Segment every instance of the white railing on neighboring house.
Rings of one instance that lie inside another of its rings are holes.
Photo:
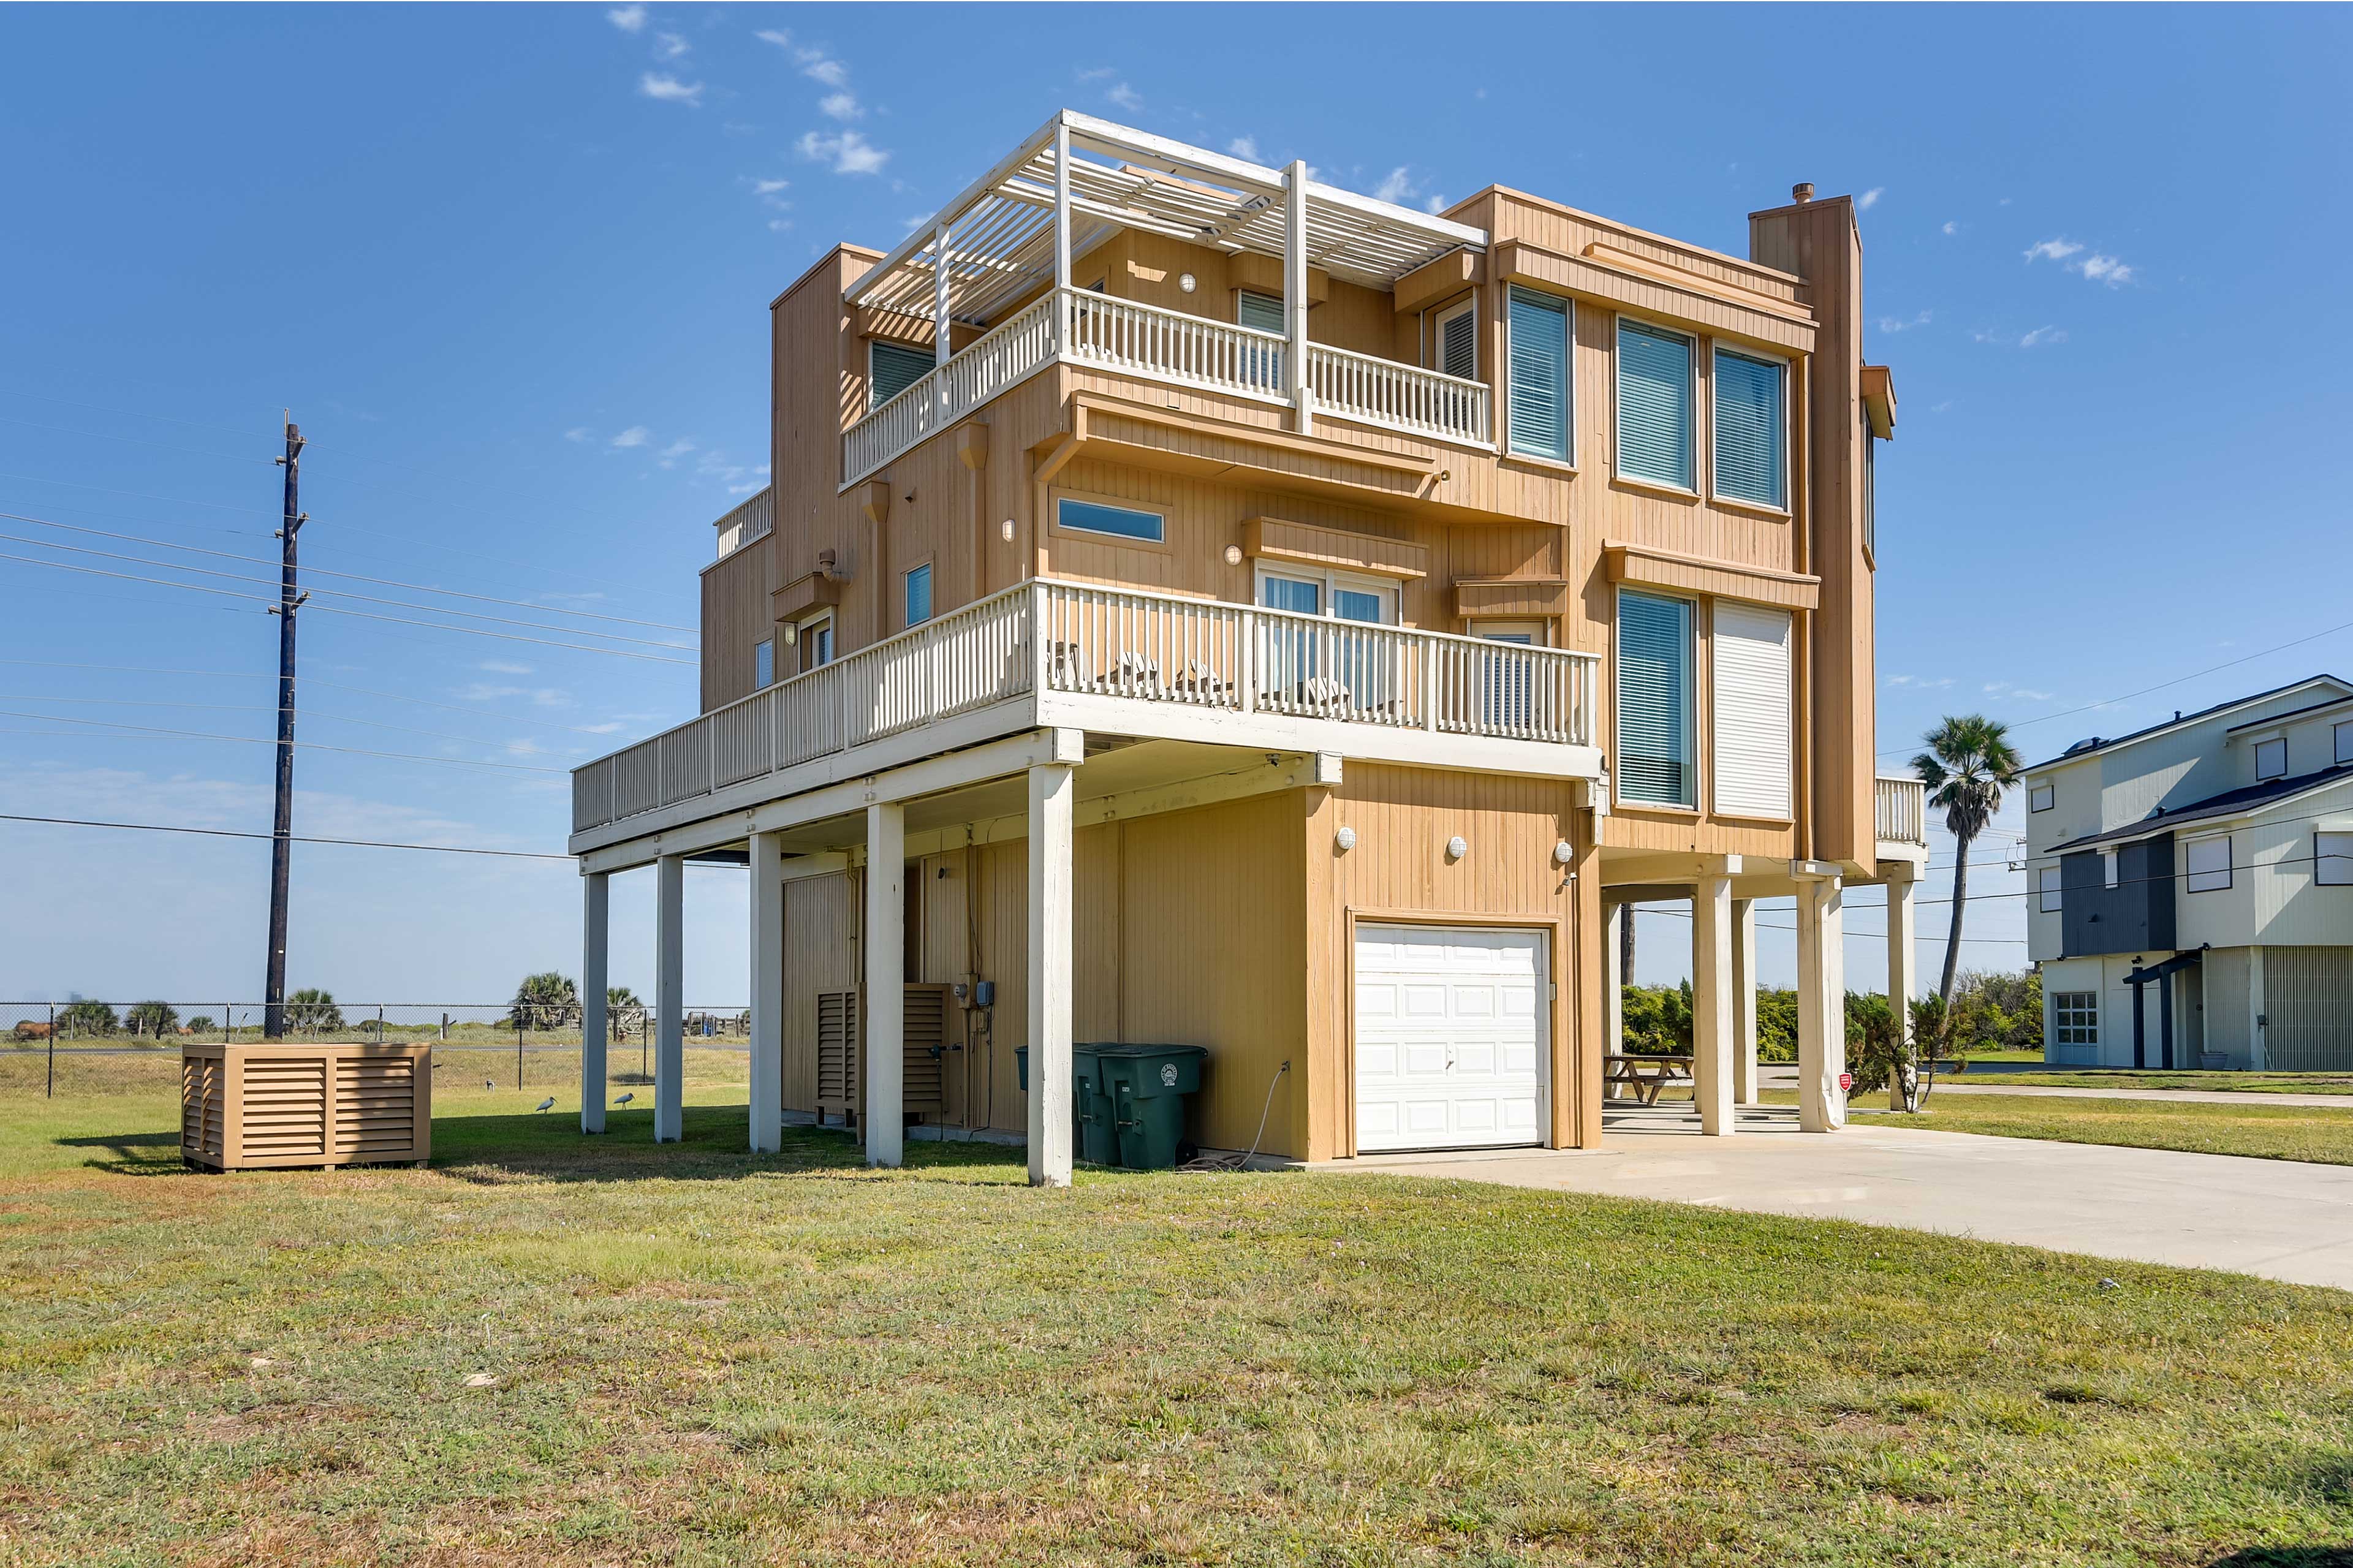
[[[1875,837],[1877,840],[1926,846],[1926,789],[1919,779],[1881,776],[1875,779],[1874,804]]]
[[[1484,384],[1415,366],[1323,345],[1310,345],[1309,379],[1316,415],[1342,417],[1442,439],[1488,444],[1492,392]]]
[[[1067,693],[1335,722],[1540,742],[1593,744],[1597,656],[1041,578],[999,593],[575,770],[575,832],[662,808],[1031,692]],[[1137,732],[1150,734],[1150,720],[1137,715]]]
[[[1083,289],[1050,290],[858,421],[843,437],[843,489],[863,479],[1049,364],[1065,363],[1287,405],[1284,368],[1288,342],[1281,335]],[[1487,446],[1492,393],[1484,384],[1322,345],[1310,346],[1307,378],[1317,409],[1324,415],[1440,439]]]
[[[722,517],[714,524],[717,536],[717,559],[723,559],[771,532],[773,529],[773,489],[764,487]]]

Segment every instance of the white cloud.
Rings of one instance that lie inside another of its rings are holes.
[[[789,182],[780,178],[770,179],[765,178],[755,178],[751,182],[755,195],[766,196],[788,188]]]
[[[830,164],[833,172],[839,174],[869,174],[880,172],[891,155],[888,151],[872,147],[857,130],[846,129],[837,135],[824,135],[815,131],[805,132],[797,144],[797,154],[805,160]]]
[[[768,220],[767,228],[772,232],[784,232],[791,230],[794,226],[792,220],[779,218]]]
[[[593,440],[593,431],[586,426],[570,428],[564,432],[565,438],[575,443],[586,443]]]
[[[837,120],[849,121],[862,117],[863,109],[855,95],[846,90],[828,95],[819,101],[820,111]]]
[[[485,672],[512,675],[528,675],[533,673],[533,667],[517,662],[499,660],[483,660],[477,667]]]
[[[807,77],[830,88],[840,89],[847,86],[848,68],[842,62],[828,56],[822,48],[804,48],[797,51],[796,58]]]
[[[609,444],[614,449],[626,449],[644,447],[649,442],[651,433],[648,427],[641,426],[633,426],[613,437]]]
[[[657,35],[656,52],[657,58],[665,60],[674,60],[688,55],[691,47],[685,38],[677,34],[665,32]]]
[[[1226,149],[1230,155],[1255,163],[1259,161],[1261,155],[1253,136],[1245,135],[1233,138]]]
[[[762,488],[758,481],[732,484],[727,487],[728,493],[737,495],[752,493]]]
[[[1877,204],[1884,191],[1884,186],[1869,188],[1857,198],[1856,205],[1859,210],[1869,210]]]
[[[791,43],[791,35],[786,31],[772,29],[761,29],[754,34],[755,37],[780,47],[788,47]]]
[[[1880,331],[1891,334],[1930,324],[1933,314],[1931,310],[1924,310],[1912,318],[1880,317],[1876,324]]]
[[[1942,226],[1941,232],[1947,236],[1957,235],[1959,231],[1960,226],[1957,220],[1947,220]]]
[[[694,451],[694,444],[690,440],[681,438],[674,441],[658,454],[659,466],[666,469],[673,468],[679,458]]]
[[[1124,80],[1106,90],[1104,95],[1107,100],[1123,110],[1132,112],[1141,111],[1144,106],[1144,100],[1129,83]]]
[[[2030,349],[2038,346],[2065,342],[2068,335],[2064,330],[2046,325],[2028,331],[2019,340],[2019,346],[2023,349]]]
[[[1888,677],[1887,683],[1890,687],[1910,688],[1921,689],[1932,689],[1948,688],[1954,684],[1953,677],[1932,679],[1904,674]]]
[[[1409,167],[1400,165],[1395,168],[1381,181],[1372,193],[1376,199],[1390,203],[1401,203],[1417,195],[1418,191],[1409,175]]]
[[[2025,259],[2031,263],[2039,259],[2063,261],[2084,249],[2084,245],[2061,237],[2038,241],[2023,253]]]
[[[1116,68],[1108,66],[1077,69],[1074,74],[1078,81],[1088,82],[1107,79],[1116,74]]]
[[[649,72],[642,75],[639,89],[642,95],[661,101],[682,102],[691,107],[700,107],[700,99],[704,89],[704,83],[686,83],[669,74]]]
[[[634,34],[642,30],[648,18],[644,5],[631,4],[607,10],[607,16],[609,22],[617,28],[627,33]]]
[[[2135,268],[2112,256],[2094,253],[2077,266],[2077,269],[2089,280],[2102,282],[2111,287],[2120,286],[2130,281],[2135,275]]]

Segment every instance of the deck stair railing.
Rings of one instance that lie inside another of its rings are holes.
[[[1283,363],[1290,346],[1282,335],[1082,289],[1050,290],[867,415],[843,436],[842,488],[847,489],[1050,364],[1064,363],[1281,405],[1288,402]],[[1307,380],[1318,413],[1424,437],[1481,446],[1490,445],[1491,390],[1485,384],[1317,343],[1308,350]]]
[[[1498,739],[1575,744],[1593,744],[1597,661],[1595,655],[1041,578],[1016,586],[771,687],[574,771],[575,832],[694,800],[715,791],[1034,692],[1053,692]]]

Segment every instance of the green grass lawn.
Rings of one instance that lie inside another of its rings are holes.
[[[2218,1090],[2236,1092],[2353,1095],[2353,1074],[2121,1069],[2052,1070],[2025,1073],[1982,1072],[1974,1063],[1965,1079],[1970,1084],[2015,1084],[2052,1087]]]
[[[14,1563],[1296,1563],[2322,1564],[2353,1536],[2353,1295],[1838,1224],[1377,1175],[1082,1175],[1069,1194],[1028,1190],[1015,1150],[912,1142],[905,1172],[870,1174],[841,1134],[797,1132],[776,1157],[742,1153],[741,1058],[692,1052],[686,1144],[656,1150],[638,1110],[594,1142],[521,1094],[443,1082],[434,1169],[193,1175],[179,1167],[169,1090],[126,1069],[112,1087],[48,1102],[0,1071],[0,1562]]]
[[[1955,1131],[2353,1165],[2353,1105],[2345,1109],[2049,1097],[1943,1094],[1932,1093],[1926,1110],[1913,1116],[1882,1115],[1886,1122]],[[1883,1094],[1854,1101],[1862,1113],[1886,1112]]]

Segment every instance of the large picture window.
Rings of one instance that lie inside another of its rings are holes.
[[[1693,757],[1693,606],[1688,601],[1623,590],[1619,595],[1616,688],[1618,794],[1622,801],[1683,805],[1695,805]]]
[[[2096,992],[2059,992],[2052,994],[2052,1042],[2061,1046],[2096,1046],[2098,1042],[2098,1011]]]
[[[1778,362],[1719,348],[1715,354],[1714,486],[1718,496],[1778,508],[1787,506],[1786,475],[1785,367]]]
[[[2185,866],[2187,872],[2187,890],[2191,893],[2228,889],[2232,885],[2232,862],[2231,839],[2228,834],[2189,839],[2185,847]]]

